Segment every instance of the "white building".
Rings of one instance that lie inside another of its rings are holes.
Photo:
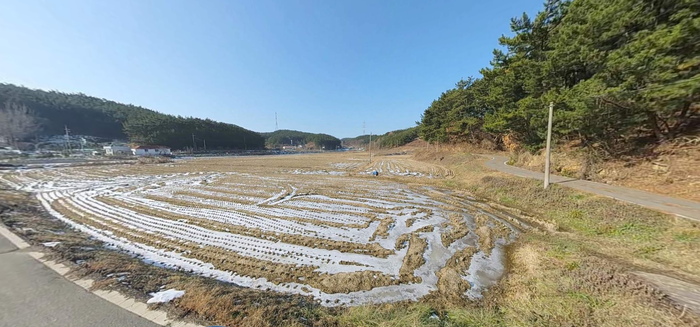
[[[13,156],[22,154],[23,153],[19,150],[14,149],[11,147],[0,147],[0,156]]]
[[[172,155],[170,148],[164,146],[152,145],[141,145],[131,149],[133,155],[138,156],[151,156],[168,155]]]
[[[107,146],[103,146],[104,151],[107,156],[124,155],[130,155],[132,154],[132,150],[129,146],[123,145],[111,145]]]

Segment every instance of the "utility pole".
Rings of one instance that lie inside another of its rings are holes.
[[[278,129],[278,125],[277,112],[275,112],[275,131],[279,130]]]
[[[196,151],[196,146],[195,135],[196,134],[192,133],[193,149],[193,151]]]
[[[207,140],[203,139],[203,144],[205,152],[207,148],[206,145],[206,141]]]
[[[70,129],[66,126],[68,125],[64,125],[65,135],[65,147],[69,154],[71,152],[70,137]]]
[[[547,189],[550,183],[550,163],[551,141],[552,128],[553,112],[553,102],[550,102],[549,106],[548,125],[546,144],[546,150],[544,180],[544,189]]]
[[[247,150],[247,145],[245,136],[243,137],[244,141],[244,149]]]
[[[372,160],[372,154],[371,150],[372,138],[372,132],[370,132],[369,137],[369,161],[371,164]]]

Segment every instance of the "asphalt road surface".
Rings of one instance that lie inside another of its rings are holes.
[[[0,327],[72,326],[81,327],[154,327],[158,325],[121,308],[87,291],[56,273],[24,252],[18,249],[4,237],[0,234]]]
[[[605,184],[552,175],[550,175],[550,182],[562,185],[583,191],[613,198],[645,207],[666,213],[675,215],[697,221],[700,221],[700,203],[688,200],[676,198],[624,187]],[[528,170],[512,166],[506,164],[508,158],[503,156],[483,155],[492,158],[484,164],[489,168],[510,174],[522,177],[535,178],[540,180],[544,179],[543,173]]]

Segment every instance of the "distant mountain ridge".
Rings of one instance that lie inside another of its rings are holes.
[[[274,148],[282,146],[292,146],[305,145],[309,143],[314,143],[317,148],[329,150],[335,149],[341,146],[341,140],[328,134],[316,133],[310,133],[293,130],[277,130],[277,131],[266,133],[260,133],[266,138],[266,146],[270,148]]]
[[[64,133],[64,127],[68,126],[73,135],[88,135],[108,139],[128,139],[133,142],[166,145],[176,149],[192,147],[202,148],[206,142],[207,149],[262,149],[267,144],[283,144],[287,136],[304,143],[313,142],[320,148],[334,149],[341,141],[327,134],[316,134],[294,131],[278,131],[271,133],[258,133],[233,124],[198,118],[169,115],[138,106],[90,96],[80,93],[73,94],[35,89],[0,82],[0,111],[4,108],[3,103],[12,102],[26,106],[41,125],[37,135],[58,135]]]
[[[372,146],[388,148],[402,146],[411,142],[418,138],[419,130],[419,126],[399,130],[391,131],[381,135],[372,135]],[[343,138],[342,141],[344,146],[355,147],[364,147],[368,145],[370,140],[370,135],[366,134],[351,138]]]

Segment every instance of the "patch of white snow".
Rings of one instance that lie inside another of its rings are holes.
[[[158,303],[166,303],[183,296],[186,292],[174,289],[167,289],[169,290],[151,293],[149,294],[152,296],[147,302],[147,304]]]

